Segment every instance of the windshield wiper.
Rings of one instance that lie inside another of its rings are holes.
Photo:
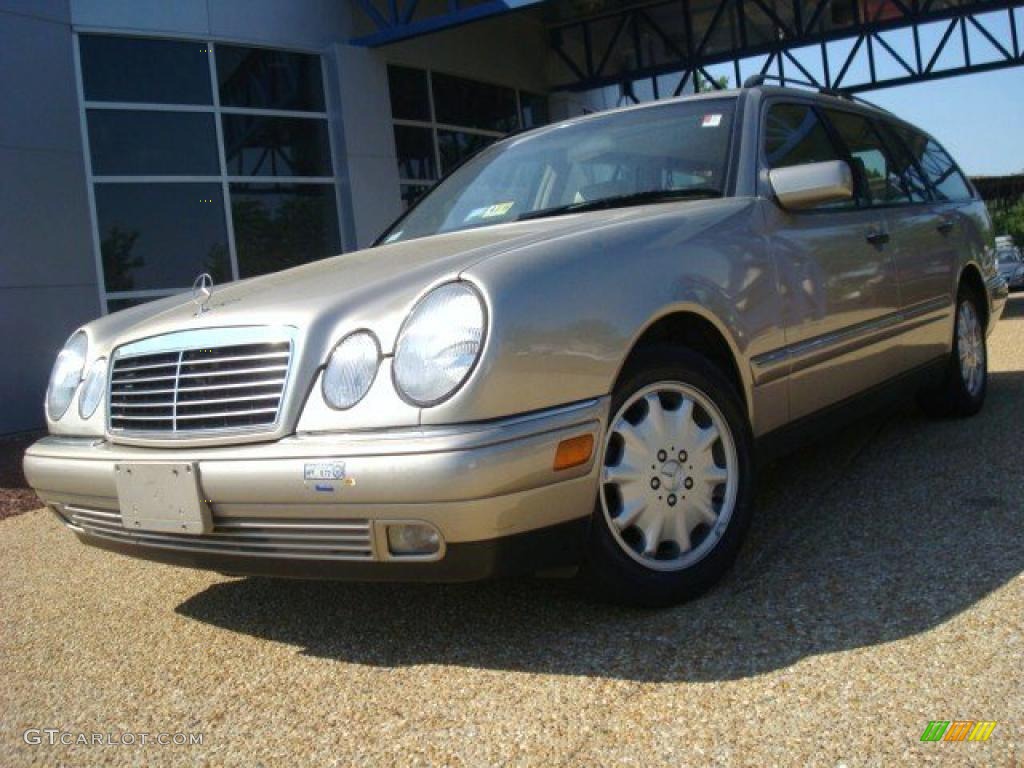
[[[690,188],[669,190],[652,190],[586,201],[581,201],[545,209],[526,212],[518,216],[516,220],[524,220],[554,216],[572,213],[632,206],[651,203],[668,202],[684,199],[721,197],[721,191],[708,187],[694,187]]]

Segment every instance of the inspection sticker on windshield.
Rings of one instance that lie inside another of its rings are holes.
[[[492,205],[483,212],[482,217],[485,218],[500,216],[504,215],[515,205],[514,201],[510,201],[506,202],[503,202]]]
[[[722,118],[722,114],[707,114],[702,117],[701,127],[717,127],[720,125]]]

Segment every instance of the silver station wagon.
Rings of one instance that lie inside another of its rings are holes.
[[[939,416],[970,416],[981,408],[987,391],[986,338],[1002,313],[1008,289],[997,272],[989,214],[969,182],[935,139],[886,112],[844,97],[751,82],[747,87],[585,116],[503,139],[458,168],[392,226],[374,247],[258,278],[215,287],[202,275],[191,293],[105,316],[75,331],[57,358],[45,402],[50,434],[27,450],[24,471],[41,498],[84,543],[134,556],[228,573],[380,580],[463,580],[514,572],[578,575],[605,597],[641,605],[664,605],[698,595],[733,563],[753,513],[756,460],[892,395],[915,392],[924,410]]]

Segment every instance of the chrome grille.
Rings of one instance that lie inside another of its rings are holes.
[[[288,374],[292,345],[289,338],[257,339],[258,329],[223,329],[212,343],[168,349],[162,347],[179,343],[210,341],[211,332],[197,332],[168,335],[161,344],[150,341],[123,347],[115,354],[111,372],[108,404],[109,426],[112,433],[163,436],[233,430],[272,429],[277,422]]]
[[[160,548],[263,557],[286,557],[294,559],[374,560],[371,524],[367,519],[338,520],[239,518],[214,518],[214,532],[202,536],[128,530],[123,527],[120,512],[63,504],[61,511],[67,522],[87,535]]]

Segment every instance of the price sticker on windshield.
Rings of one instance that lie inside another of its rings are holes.
[[[717,127],[721,124],[722,114],[707,114],[702,117],[701,126],[704,127]]]

